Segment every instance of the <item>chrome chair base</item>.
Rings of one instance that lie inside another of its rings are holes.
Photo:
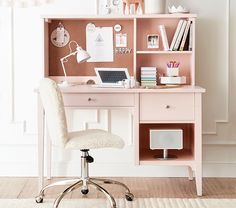
[[[116,204],[115,200],[111,194],[105,189],[100,185],[97,183],[111,184],[118,185],[122,186],[125,190],[125,197],[127,201],[131,201],[134,199],[134,195],[130,192],[129,188],[124,184],[120,182],[114,180],[98,178],[90,178],[88,175],[88,163],[93,162],[93,158],[92,157],[88,155],[88,150],[80,150],[82,151],[81,162],[81,178],[61,181],[56,182],[48,185],[43,188],[35,199],[37,203],[42,203],[45,195],[45,191],[50,188],[52,187],[65,185],[69,185],[56,199],[53,204],[53,208],[58,208],[59,205],[64,196],[69,193],[76,189],[81,188],[81,193],[85,195],[88,194],[89,190],[89,186],[95,188],[104,194],[109,201],[111,208],[116,208]]]

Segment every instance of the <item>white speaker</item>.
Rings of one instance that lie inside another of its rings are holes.
[[[163,149],[163,157],[161,156],[156,156],[156,158],[163,159],[176,158],[176,156],[168,156],[168,150],[171,149],[176,149],[178,150],[183,149],[183,130],[181,129],[150,129],[150,149],[152,150],[159,149]]]

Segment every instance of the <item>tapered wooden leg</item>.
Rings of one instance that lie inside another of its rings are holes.
[[[194,141],[195,155],[195,174],[196,184],[197,194],[198,196],[202,196],[202,114],[202,108],[201,95],[202,94],[199,93],[195,94],[195,120],[194,137],[195,143]]]
[[[198,196],[202,196],[203,192],[202,194],[202,169],[200,166],[196,168],[195,175],[196,184],[197,194]]]

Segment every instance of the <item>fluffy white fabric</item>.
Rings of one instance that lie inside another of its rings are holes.
[[[65,146],[66,143],[68,139],[68,135],[64,105],[61,93],[59,88],[56,83],[52,80],[48,78],[45,78],[40,82],[39,91],[41,99],[45,112],[46,120],[50,138],[51,138],[56,145],[61,146]]]
[[[72,132],[69,133],[67,129],[66,119],[63,100],[60,90],[56,83],[52,80],[48,78],[44,78],[40,84],[39,91],[42,102],[45,112],[49,135],[55,145],[62,146],[66,148],[77,149],[91,149],[111,147],[116,148],[122,148],[124,145],[124,141],[119,136],[115,135],[103,130],[96,129],[92,129],[84,131]]]
[[[68,133],[69,139],[66,145],[66,148],[75,149],[92,149],[109,147],[118,148],[123,148],[124,144],[123,140],[120,137],[103,130],[95,129],[90,129],[90,130],[74,132]]]

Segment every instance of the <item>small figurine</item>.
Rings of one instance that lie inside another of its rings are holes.
[[[143,12],[143,0],[123,0],[123,10],[124,14],[130,14],[130,6],[133,5],[135,6],[135,13],[138,14],[142,14]]]

